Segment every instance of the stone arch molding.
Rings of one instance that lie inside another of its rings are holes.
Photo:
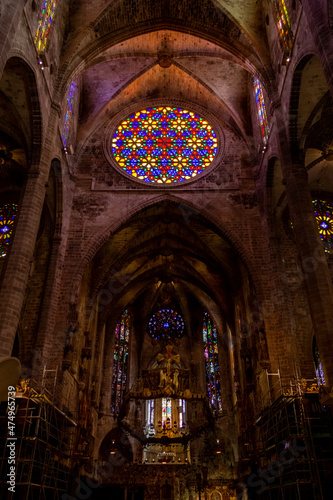
[[[40,98],[37,86],[36,74],[32,68],[31,63],[23,53],[13,51],[9,58],[7,59],[3,69],[4,72],[8,64],[15,63],[21,66],[24,70],[24,77],[26,78],[26,82],[28,86],[27,97],[29,99],[30,109],[30,116],[31,124],[30,128],[31,140],[31,149],[28,156],[28,170],[33,171],[38,171],[41,156],[42,142],[42,113],[40,105]],[[0,78],[3,79],[3,71]]]
[[[266,76],[260,80],[265,80],[267,76],[266,67],[268,63],[267,48],[258,39],[254,51],[253,46],[255,38],[248,35],[244,29],[230,13],[216,0],[210,2],[209,6],[215,21],[205,14],[201,16],[198,14],[195,22],[191,24],[189,20],[196,8],[191,5],[184,19],[170,15],[170,0],[158,2],[149,0],[144,8],[145,13],[140,12],[133,25],[133,18],[128,16],[132,9],[124,7],[127,2],[117,2],[107,7],[95,21],[85,31],[78,34],[80,41],[75,38],[70,42],[67,48],[67,56],[63,59],[61,75],[57,85],[59,95],[64,96],[69,83],[85,70],[91,66],[96,58],[100,58],[102,53],[117,44],[140,35],[165,29],[192,35],[208,41],[224,49],[235,62],[252,74],[261,74]],[[157,13],[158,6],[163,3],[166,7],[161,7],[161,11],[166,10],[168,22]],[[179,2],[172,0],[176,5],[176,10],[179,10]],[[197,0],[196,4],[200,6],[202,0]],[[206,25],[203,23],[206,17]],[[85,46],[83,40],[87,40]]]
[[[222,236],[227,240],[237,253],[244,263],[256,285],[258,295],[260,295],[261,287],[260,282],[256,277],[256,271],[255,264],[245,246],[234,232],[231,231],[204,210],[195,205],[190,202],[172,194],[164,193],[140,204],[133,208],[123,217],[119,219],[92,240],[91,244],[86,248],[83,256],[82,256],[73,273],[72,284],[69,294],[71,304],[76,304],[78,299],[81,282],[86,267],[94,256],[102,246],[110,237],[133,217],[143,211],[154,206],[167,201],[183,207],[185,220],[190,221],[191,214],[196,213],[208,220],[220,231]]]

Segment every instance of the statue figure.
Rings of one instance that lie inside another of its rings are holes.
[[[179,371],[180,370],[176,369],[173,375],[173,384],[175,388],[175,391],[178,391],[179,383],[179,379],[178,381],[179,375]]]
[[[269,359],[268,353],[268,349],[267,344],[265,332],[263,328],[262,327],[259,331],[259,347],[260,357],[260,361],[265,361]]]
[[[167,375],[166,373],[162,368],[160,371],[160,381],[159,388],[161,388],[165,386],[166,384]]]
[[[173,354],[172,352],[173,346],[171,345],[167,345],[166,348],[166,352],[164,353],[159,353],[156,358],[158,364],[162,366],[162,367],[166,367],[166,371],[169,376],[171,372],[171,366],[173,365],[178,368],[180,368],[180,355],[178,354]]]

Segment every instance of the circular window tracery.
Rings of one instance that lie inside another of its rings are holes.
[[[18,204],[7,204],[0,207],[0,258],[6,256],[8,249],[10,239],[12,235],[15,218],[17,214]]]
[[[327,202],[323,200],[313,200],[314,207],[315,211],[315,215],[321,239],[322,239],[325,251],[328,252],[333,252],[333,204]]]
[[[177,312],[171,309],[161,309],[152,315],[149,321],[147,330],[149,335],[152,339],[175,338],[181,338],[185,332],[185,328],[184,321],[181,315]]]
[[[145,109],[131,115],[118,126],[112,140],[112,152],[115,159],[123,171],[136,179],[152,184],[163,184],[180,183],[192,179],[201,174],[213,161],[217,153],[217,137],[211,125],[204,119],[197,114],[182,108],[161,106]]]

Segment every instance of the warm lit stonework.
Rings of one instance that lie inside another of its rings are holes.
[[[333,95],[333,2],[318,0],[2,0],[0,8],[0,446],[0,498],[6,500],[300,500],[331,500],[333,472]]]

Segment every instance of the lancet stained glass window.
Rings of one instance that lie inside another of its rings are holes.
[[[72,82],[69,88],[67,96],[67,107],[66,112],[62,137],[63,143],[66,152],[67,148],[66,147],[72,121],[73,106],[74,102],[75,94],[77,85],[76,82]]]
[[[6,204],[0,207],[0,258],[6,256],[8,251],[9,243],[11,236],[12,236],[15,218],[17,214],[18,204]]]
[[[46,48],[47,40],[54,15],[56,7],[56,0],[45,0],[42,9],[34,41],[38,52],[44,52]]]
[[[148,333],[151,338],[156,339],[169,338],[180,338],[184,335],[184,331],[185,327],[183,318],[179,313],[171,309],[161,309],[153,314],[150,319],[148,325]]]
[[[232,334],[230,329],[228,325],[227,328],[229,346],[230,358],[231,378],[231,382],[233,389],[234,387],[233,394],[233,399],[234,405],[237,401],[237,397],[235,383],[235,363],[234,348]]]
[[[268,142],[269,129],[266,110],[264,99],[262,86],[259,80],[255,76],[254,81],[254,85],[256,100],[258,116],[262,135],[263,142],[266,146],[267,140]]]
[[[198,115],[190,111],[174,107],[156,107],[140,111],[130,116],[119,125],[112,140],[112,152],[118,164],[126,173],[135,178],[152,184],[156,183],[161,184],[179,183],[193,178],[203,173],[213,160],[217,152],[217,137],[210,124]]]
[[[154,430],[154,422],[155,404],[155,400],[153,399],[151,400],[147,400],[147,418],[148,432],[153,432]]]
[[[162,425],[166,425],[167,424],[171,425],[172,423],[172,400],[169,398],[162,398]]]
[[[211,408],[216,412],[222,412],[222,407],[220,381],[219,358],[218,349],[217,330],[215,325],[207,312],[204,312],[203,321],[203,331],[204,353],[206,373],[207,394]]]
[[[278,29],[282,48],[288,53],[292,47],[293,39],[293,35],[288,14],[286,6],[284,0],[273,0],[276,19]]]
[[[115,341],[113,365],[112,393],[111,396],[111,412],[115,414],[119,414],[120,409],[123,399],[123,395],[126,388],[128,357],[129,334],[130,330],[130,316],[127,310],[125,310],[115,329]]]
[[[178,405],[179,413],[179,428],[183,428],[185,424],[185,423],[186,403],[184,399],[179,399],[179,407]]]
[[[323,200],[313,200],[314,207],[315,211],[315,215],[321,239],[322,239],[325,251],[329,253],[333,251],[333,204],[327,202]]]
[[[322,365],[320,358],[319,351],[316,343],[316,339],[314,337],[313,342],[313,352],[316,370],[316,374],[319,386],[320,385],[324,385],[326,384]]]

